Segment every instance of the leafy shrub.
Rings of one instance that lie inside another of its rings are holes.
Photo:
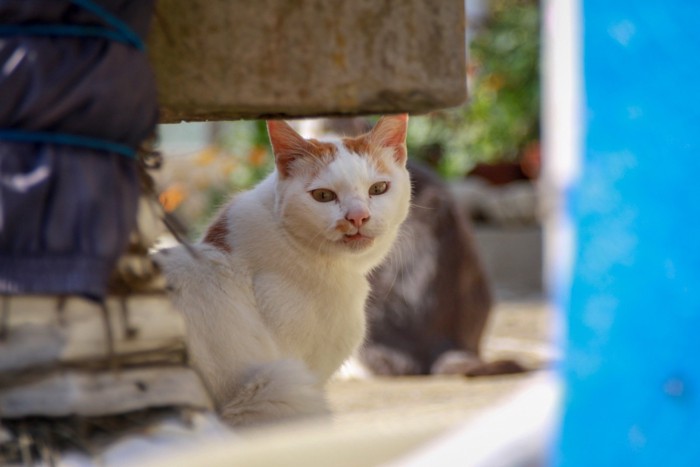
[[[539,138],[540,93],[539,88],[539,8],[537,2],[530,0],[496,0],[491,2],[491,15],[484,26],[479,30],[470,45],[469,85],[470,97],[466,105],[459,108],[434,113],[413,119],[409,133],[409,144],[413,153],[435,166],[446,176],[464,175],[474,164],[516,160],[527,145]]]

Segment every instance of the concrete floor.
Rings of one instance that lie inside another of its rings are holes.
[[[335,426],[352,425],[358,423],[381,425],[404,421],[408,415],[422,418],[438,429],[442,427],[448,428],[477,414],[513,392],[531,377],[532,373],[515,375],[468,378],[457,376],[444,376],[335,380],[328,384],[328,395],[334,414]],[[554,347],[550,342],[552,319],[551,313],[542,301],[506,302],[497,304],[485,337],[483,351],[485,359],[511,358],[534,370],[546,369],[558,357]]]
[[[302,465],[306,467],[321,466],[347,467],[384,465],[402,458],[487,412],[513,396],[558,358],[550,339],[553,318],[543,301],[500,302],[494,312],[484,343],[485,358],[514,358],[536,371],[519,375],[475,378],[453,377],[428,377],[349,379],[331,381],[328,386],[328,397],[334,413],[332,422],[289,425],[263,431],[242,433],[245,442],[215,444],[193,456],[179,456],[177,460],[170,459],[166,465],[200,465],[291,466]]]

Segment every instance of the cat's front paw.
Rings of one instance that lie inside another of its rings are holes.
[[[219,401],[219,413],[223,421],[232,427],[255,426],[311,418],[322,418],[330,414],[325,395],[316,378],[301,361],[289,359],[269,362],[250,366],[241,378],[227,390],[228,394],[224,401]]]

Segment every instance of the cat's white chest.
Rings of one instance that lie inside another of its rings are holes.
[[[255,275],[253,282],[254,292],[262,318],[273,333],[283,353],[302,359],[322,382],[329,378],[360,344],[364,338],[365,328],[364,304],[370,287],[361,275],[338,274],[322,277],[310,275],[297,271],[296,275],[276,272],[266,272]]]

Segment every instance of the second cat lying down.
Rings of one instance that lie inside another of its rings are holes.
[[[211,392],[222,418],[232,425],[244,425],[322,413],[327,409],[321,386],[360,345],[365,335],[365,302],[370,289],[366,276],[388,253],[409,210],[411,188],[406,167],[406,115],[383,117],[369,133],[358,137],[324,140],[304,139],[283,121],[269,121],[268,127],[277,169],[253,189],[234,197],[211,224],[201,242],[195,245],[195,256],[182,247],[162,251],[157,256],[169,282],[176,307],[185,314],[189,346],[193,361]]]
[[[368,336],[360,354],[360,360],[375,375],[462,374],[470,376],[515,373],[526,370],[514,360],[483,361],[480,355],[481,343],[492,307],[492,298],[488,281],[480,260],[469,222],[462,215],[448,189],[436,174],[426,167],[410,161],[408,165],[413,187],[413,206],[390,256],[371,275],[372,292],[368,304]]]

